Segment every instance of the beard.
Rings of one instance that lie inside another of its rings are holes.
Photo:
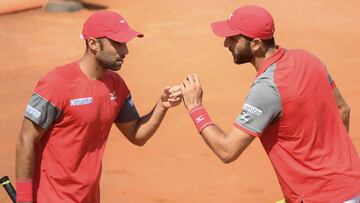
[[[100,52],[96,57],[96,59],[98,63],[102,68],[114,71],[116,71],[120,70],[122,63],[119,62],[119,60],[112,58],[107,55],[103,54],[103,52]]]
[[[247,42],[243,51],[237,54],[236,54],[233,52],[234,63],[237,64],[242,64],[247,63],[252,61],[253,57],[253,55],[250,48],[250,42]]]

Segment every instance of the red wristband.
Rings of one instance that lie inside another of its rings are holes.
[[[192,118],[193,121],[199,133],[206,127],[212,124],[214,124],[210,117],[209,116],[205,109],[202,105],[200,105],[190,110],[189,113]]]
[[[33,202],[33,192],[32,187],[33,189],[33,184],[32,179],[17,179],[16,182],[16,201],[19,202]]]

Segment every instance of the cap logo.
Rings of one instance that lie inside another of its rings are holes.
[[[119,22],[124,24],[125,22],[125,20],[120,20]]]
[[[231,14],[228,19],[230,20],[233,16],[233,14]]]

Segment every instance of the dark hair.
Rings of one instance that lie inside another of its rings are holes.
[[[262,40],[262,41],[264,45],[268,48],[275,48],[276,44],[275,46],[275,39],[274,38],[270,38],[272,39]]]
[[[277,45],[275,45],[275,40],[274,38],[270,38],[272,39],[261,40],[264,45],[268,48],[273,48]],[[249,43],[252,39],[253,41],[253,38],[245,36],[246,35],[242,35],[242,37],[244,37]]]

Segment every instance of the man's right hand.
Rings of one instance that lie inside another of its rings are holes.
[[[199,79],[196,74],[189,74],[186,78],[181,85],[181,89],[183,97],[183,101],[186,108],[189,110],[193,109],[193,108],[202,104],[202,95],[203,93]]]

